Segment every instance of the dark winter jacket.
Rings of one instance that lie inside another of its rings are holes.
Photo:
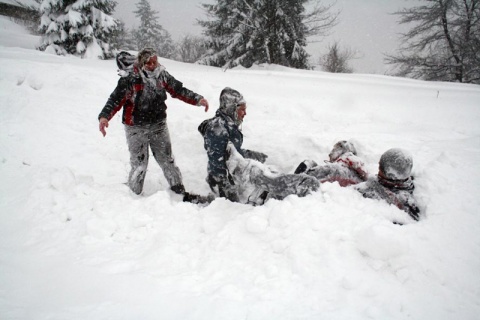
[[[322,166],[314,166],[305,171],[306,174],[316,177],[321,183],[328,182],[338,182],[343,187],[360,183],[366,180],[368,176],[364,168],[364,164],[359,157],[355,156],[352,152],[347,152],[340,156],[333,162],[329,162]]]
[[[109,120],[123,107],[123,111],[122,122],[126,125],[131,126],[153,124],[157,123],[166,118],[166,111],[167,107],[165,101],[167,97],[166,91],[173,97],[196,106],[203,97],[191,91],[183,86],[182,82],[177,80],[167,72],[162,65],[155,72],[146,72],[135,67],[133,71],[126,76],[119,79],[117,86],[110,96],[106,104],[97,118],[105,118]]]
[[[242,95],[237,91],[230,88],[225,88],[220,97],[220,106],[216,113],[215,117],[206,120],[201,123],[198,129],[204,138],[204,148],[206,149],[208,158],[208,165],[207,169],[209,176],[208,178],[210,186],[213,184],[219,184],[223,187],[233,184],[233,182],[228,171],[227,164],[228,157],[227,148],[228,143],[231,142],[235,148],[244,158],[257,160],[261,162],[265,161],[266,157],[263,153],[242,149],[243,139],[243,135],[240,129],[241,122],[236,119],[236,112],[238,105],[245,102]]]
[[[418,221],[420,211],[417,205],[415,198],[413,197],[414,185],[413,181],[411,177],[401,181],[397,180],[392,180],[379,176],[371,178],[366,181],[355,186],[355,189],[362,193],[364,197],[369,198],[386,201],[387,203],[395,205],[400,209],[408,213],[412,219]]]

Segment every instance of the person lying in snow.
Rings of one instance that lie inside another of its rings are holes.
[[[367,180],[368,175],[364,168],[364,164],[361,159],[357,156],[357,152],[353,144],[348,141],[339,141],[334,146],[329,155],[329,161],[325,161],[326,165],[318,165],[314,160],[306,160],[299,164],[294,173],[296,174],[305,173],[318,179],[320,183],[329,182],[338,182],[343,187],[359,183]]]
[[[420,211],[413,195],[414,187],[413,178],[411,174],[413,163],[411,155],[403,149],[394,148],[386,151],[381,157],[379,163],[379,171],[377,176],[369,178],[367,181],[353,187],[365,197],[374,199],[384,200],[388,203],[396,206],[400,209],[408,213],[413,220],[418,221]]]
[[[291,194],[295,194],[299,196],[304,196],[310,192],[318,190],[319,184],[317,180],[307,175],[284,174],[271,172],[266,166],[262,165],[268,157],[264,153],[243,149],[243,135],[240,127],[246,114],[246,103],[242,95],[237,91],[228,87],[223,89],[220,95],[220,105],[215,117],[202,122],[198,129],[204,138],[204,144],[208,157],[208,174],[207,181],[211,189],[217,196],[224,197],[234,202],[248,203],[256,205],[263,204],[268,198],[282,199]]]

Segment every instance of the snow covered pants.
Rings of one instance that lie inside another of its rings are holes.
[[[227,147],[229,157],[227,165],[234,181],[234,186],[238,193],[240,202],[256,205],[260,205],[271,198],[281,200],[290,195],[295,195],[302,197],[318,190],[320,184],[316,178],[305,174],[288,174],[273,172],[265,165],[255,160],[243,158],[236,150],[230,142]]]
[[[129,175],[128,184],[130,188],[134,193],[138,194],[142,193],[146,173],[148,165],[149,153],[149,146],[152,151],[153,156],[161,168],[168,183],[171,186],[182,184],[182,178],[180,170],[176,165],[173,157],[170,138],[166,120],[165,118],[160,123],[142,126],[125,126],[126,138],[130,154],[130,158],[131,170]]]

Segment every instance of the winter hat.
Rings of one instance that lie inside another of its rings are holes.
[[[131,53],[124,51],[120,51],[116,56],[116,62],[119,69],[120,70],[126,70],[130,68],[132,66],[136,59],[134,55],[130,54]]]
[[[379,170],[381,175],[388,179],[393,180],[404,180],[410,177],[413,164],[413,160],[411,155],[405,150],[397,148],[393,148],[386,151],[381,157],[379,163]]]
[[[336,143],[332,149],[332,150],[329,155],[330,161],[332,162],[336,161],[339,157],[348,152],[355,154],[353,155],[357,155],[357,152],[353,144],[353,143],[343,140],[345,141],[340,141]]]
[[[237,119],[236,111],[239,105],[246,103],[242,95],[237,91],[231,88],[227,87],[222,90],[220,97],[220,105],[219,110],[234,120],[238,124],[242,122]]]
[[[137,58],[138,63],[140,68],[144,68],[143,67],[148,61],[151,57],[157,55],[155,49],[151,48],[145,48],[139,52]]]

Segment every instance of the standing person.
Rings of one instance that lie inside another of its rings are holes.
[[[343,140],[336,143],[329,155],[329,160],[323,165],[318,165],[314,160],[306,160],[299,164],[294,174],[303,173],[313,176],[318,179],[320,183],[329,182],[338,182],[343,187],[360,183],[367,180],[368,176],[363,162],[357,155],[356,148],[352,142]]]
[[[420,211],[413,195],[414,188],[415,188],[411,172],[413,164],[413,160],[410,154],[405,150],[397,148],[393,148],[386,151],[381,157],[379,163],[379,171],[377,176],[369,178],[367,181],[359,184],[354,187],[357,190],[366,198],[370,198],[385,201],[396,206],[400,209],[408,213],[411,218],[418,222]]]
[[[130,155],[131,169],[128,180],[128,185],[135,194],[141,194],[143,187],[148,164],[150,148],[155,159],[160,166],[172,191],[179,194],[185,193],[181,172],[175,163],[167,123],[166,103],[167,92],[173,97],[192,105],[203,106],[207,112],[209,106],[208,102],[203,96],[199,95],[184,87],[182,83],[176,79],[166,71],[165,67],[159,64],[157,55],[154,49],[146,48],[138,53],[136,61],[133,66],[132,71],[125,74],[119,80],[117,86],[110,96],[98,117],[99,121],[99,129],[104,137],[110,120],[122,107],[123,109],[122,121],[125,126],[126,138]],[[117,64],[121,65],[126,59],[117,58]]]
[[[270,172],[263,164],[268,156],[262,153],[242,148],[243,140],[243,135],[241,131],[241,125],[246,114],[246,103],[242,95],[237,91],[228,87],[223,89],[220,95],[220,105],[215,117],[204,121],[199,127],[199,131],[204,138],[204,146],[207,152],[208,160],[208,174],[207,181],[211,189],[217,196],[224,197],[234,202],[261,204],[269,198],[282,199],[291,194],[302,196],[318,189],[319,184],[316,179],[307,175],[288,175]]]

